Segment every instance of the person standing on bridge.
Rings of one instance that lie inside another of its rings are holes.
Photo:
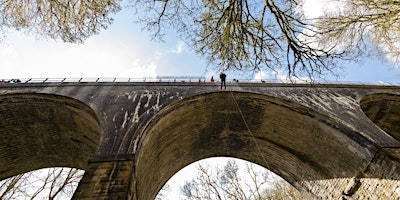
[[[226,76],[228,76],[224,73],[222,72],[220,73],[221,85],[221,90],[223,86],[224,86],[226,90]]]

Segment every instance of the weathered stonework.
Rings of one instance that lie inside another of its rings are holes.
[[[86,174],[80,183],[80,187],[75,191],[75,197],[81,199],[126,199],[129,192],[130,186],[133,173],[133,161],[113,161],[111,162],[92,162]]]
[[[2,179],[25,172],[47,167],[61,166],[81,168],[86,168],[88,164],[88,159],[92,156],[96,149],[100,139],[100,126],[96,116],[92,109],[85,104],[74,99],[57,95],[32,93],[14,93],[0,96],[0,179]]]
[[[33,84],[0,84],[0,179],[43,167],[63,166],[77,167],[87,171],[74,195],[74,199],[127,199],[152,200],[163,185],[179,170],[191,163],[204,158],[219,156],[228,156],[244,159],[264,166],[282,177],[311,199],[400,199],[400,125],[400,87],[394,86],[265,84],[233,83],[226,90],[220,90],[217,84],[209,83],[57,83]]]

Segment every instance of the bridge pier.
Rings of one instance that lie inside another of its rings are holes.
[[[90,162],[88,165],[88,169],[86,169],[85,174],[74,194],[73,199],[83,200],[86,199],[135,199],[134,185],[133,176],[134,162],[130,160],[120,161],[96,162]]]

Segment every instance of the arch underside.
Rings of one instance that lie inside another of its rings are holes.
[[[400,141],[400,95],[390,94],[378,93],[376,94],[372,94],[368,95],[361,99],[360,105],[366,115],[379,127],[398,141]]]
[[[368,151],[343,133],[350,131],[335,123],[326,116],[296,103],[272,97],[257,94],[234,92],[220,92],[196,96],[176,103],[164,109],[153,119],[145,131],[136,160],[136,184],[138,199],[153,199],[159,190],[173,174],[189,164],[204,158],[223,156],[240,158],[263,166],[284,178],[298,189],[306,193],[305,182],[333,179],[351,178],[360,171],[364,170],[370,159]]]
[[[0,180],[19,174],[38,169],[50,167],[68,167],[86,169],[88,159],[93,155],[99,141],[100,135],[100,129],[98,120],[93,110],[85,104],[77,100],[57,95],[28,93],[30,94],[9,94],[0,96]]]

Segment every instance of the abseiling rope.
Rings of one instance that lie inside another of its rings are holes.
[[[255,144],[257,149],[262,157],[263,161],[264,161],[265,165],[268,169],[269,170],[271,169],[267,161],[258,144],[256,140],[254,135],[250,129],[248,125],[244,115],[240,108],[238,103],[235,98],[232,92],[233,91],[230,91],[232,98],[233,99],[240,114],[245,125]],[[310,193],[314,195],[314,194],[310,189],[304,188],[305,189]],[[300,174],[300,178],[302,178],[303,179],[305,177],[304,174]],[[299,182],[299,180],[294,180],[295,182]],[[288,184],[290,184],[293,186],[295,186],[291,183]],[[296,186],[295,188],[300,191]],[[302,185],[301,187],[303,187]]]
[[[266,165],[269,169],[269,166],[264,155],[261,150],[256,140],[254,135],[250,129],[242,112],[231,90],[230,93],[234,101],[239,112],[245,125],[247,129],[247,131],[248,131],[256,146],[256,147],[265,163],[265,167]]]

